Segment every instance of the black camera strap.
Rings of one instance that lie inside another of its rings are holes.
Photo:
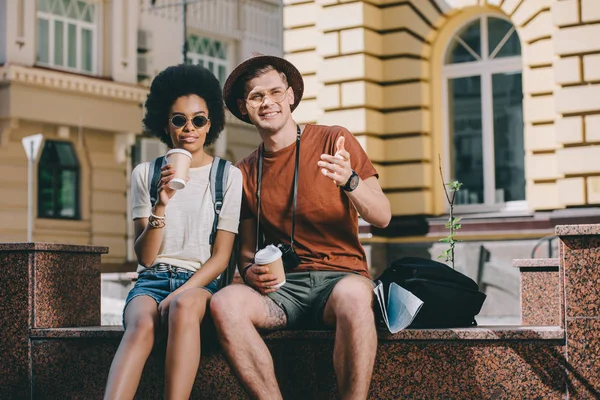
[[[295,224],[295,220],[297,204],[298,181],[300,149],[301,128],[297,125],[296,150],[294,179],[293,196],[293,205],[292,224],[290,241],[290,245],[293,249],[294,242]],[[261,248],[260,224],[261,204],[261,195],[260,197],[262,178],[262,170],[264,155],[263,156],[264,144],[261,144],[259,148],[258,171],[256,196],[258,201],[257,214],[257,224],[256,233],[257,237],[256,246],[256,252]]]

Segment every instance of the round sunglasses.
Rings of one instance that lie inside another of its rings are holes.
[[[172,125],[177,128],[183,128],[187,124],[188,120],[187,116],[181,115],[174,115],[170,120]],[[192,118],[191,121],[195,128],[201,128],[205,126],[209,122],[209,118],[201,115],[197,115]]]

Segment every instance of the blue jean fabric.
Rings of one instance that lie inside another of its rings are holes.
[[[154,299],[158,305],[163,300],[171,293],[186,283],[189,278],[193,275],[193,271],[187,271],[178,268],[176,271],[165,271],[158,272],[150,268],[138,274],[138,279],[126,298],[123,314],[123,326],[124,324],[124,316],[127,306],[132,299],[139,296],[148,296]],[[213,294],[218,290],[218,283],[216,279],[212,282],[203,288]]]

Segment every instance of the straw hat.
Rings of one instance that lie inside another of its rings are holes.
[[[223,96],[226,105],[230,112],[239,119],[247,123],[251,123],[247,115],[241,115],[238,105],[238,99],[243,99],[244,95],[244,85],[246,82],[241,81],[244,75],[249,69],[270,65],[279,71],[285,74],[289,85],[291,86],[294,93],[294,104],[290,105],[293,112],[300,102],[303,94],[304,86],[303,78],[297,68],[288,61],[280,57],[265,55],[258,53],[252,53],[251,57],[244,61],[233,70],[226,80],[223,90]]]

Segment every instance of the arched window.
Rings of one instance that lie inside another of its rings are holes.
[[[446,148],[453,178],[462,182],[463,186],[457,195],[456,204],[468,205],[473,209],[498,209],[509,206],[520,208],[525,206],[525,185],[522,100],[522,66],[520,41],[513,25],[507,20],[493,16],[482,16],[460,29],[451,40],[445,54],[443,72],[445,107]]]
[[[72,143],[68,142],[46,140],[43,148],[38,167],[38,218],[75,219],[80,218],[79,195],[79,164]]]

